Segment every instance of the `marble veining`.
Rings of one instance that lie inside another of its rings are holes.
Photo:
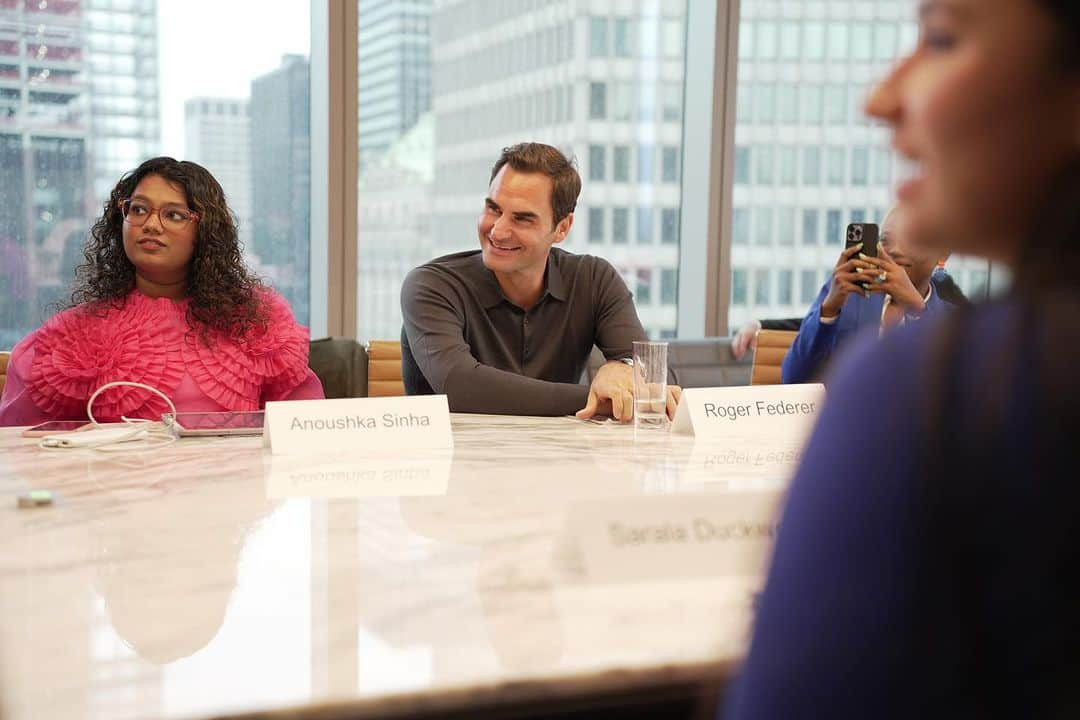
[[[565,525],[568,508],[585,501],[691,493],[718,501],[748,489],[780,495],[797,462],[799,449],[717,442],[570,419],[454,415],[454,452],[391,457],[319,456],[292,463],[267,454],[258,438],[189,438],[154,453],[103,454],[90,451],[43,451],[13,428],[0,431],[0,716],[7,719],[192,717],[340,703],[361,708],[428,706],[526,691],[541,696],[676,677],[702,677],[738,660],[745,648],[758,576],[725,576],[703,566],[699,575],[676,579],[643,576],[615,584],[593,581],[584,570],[575,538]],[[17,510],[14,496],[31,488],[47,488],[58,496],[54,507]]]

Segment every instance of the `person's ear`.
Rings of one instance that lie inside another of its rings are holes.
[[[554,243],[560,243],[565,239],[569,232],[573,224],[574,217],[574,213],[567,214],[556,226]]]

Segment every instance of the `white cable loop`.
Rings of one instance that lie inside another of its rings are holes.
[[[101,452],[122,452],[154,450],[173,443],[177,438],[173,433],[167,430],[161,422],[143,418],[131,418],[121,415],[121,421],[133,426],[129,434],[90,445],[81,446],[81,449],[90,449]],[[87,402],[87,415],[94,428],[102,430],[102,426],[95,418],[92,411],[93,403],[102,392],[109,388],[117,386],[130,386],[150,391],[165,400],[175,418],[177,413],[175,405],[169,397],[156,388],[145,384],[128,381],[114,381],[101,386],[91,395]],[[64,450],[73,449],[68,447],[45,445],[43,438],[39,443],[40,448],[48,450]]]

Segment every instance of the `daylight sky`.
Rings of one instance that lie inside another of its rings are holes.
[[[160,79],[163,146],[163,154],[182,157],[184,153],[184,101],[193,97],[249,98],[251,80],[278,67],[283,54],[296,53],[308,56],[310,45],[310,3],[305,0],[279,0],[269,3],[250,0],[159,0]]]

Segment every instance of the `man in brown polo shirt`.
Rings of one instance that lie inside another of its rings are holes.
[[[554,247],[570,232],[582,180],[570,161],[556,148],[538,143],[524,143],[504,149],[494,167],[478,226],[480,249],[440,257],[409,272],[402,287],[403,333],[403,372],[409,393],[446,393],[451,411],[531,415],[561,415],[575,413],[584,420],[599,412],[627,422],[633,415],[632,341],[646,339],[629,291],[613,267],[605,260],[587,255],[575,255]],[[578,383],[594,343],[607,359],[588,388]],[[667,414],[673,415],[680,389],[670,387]]]

